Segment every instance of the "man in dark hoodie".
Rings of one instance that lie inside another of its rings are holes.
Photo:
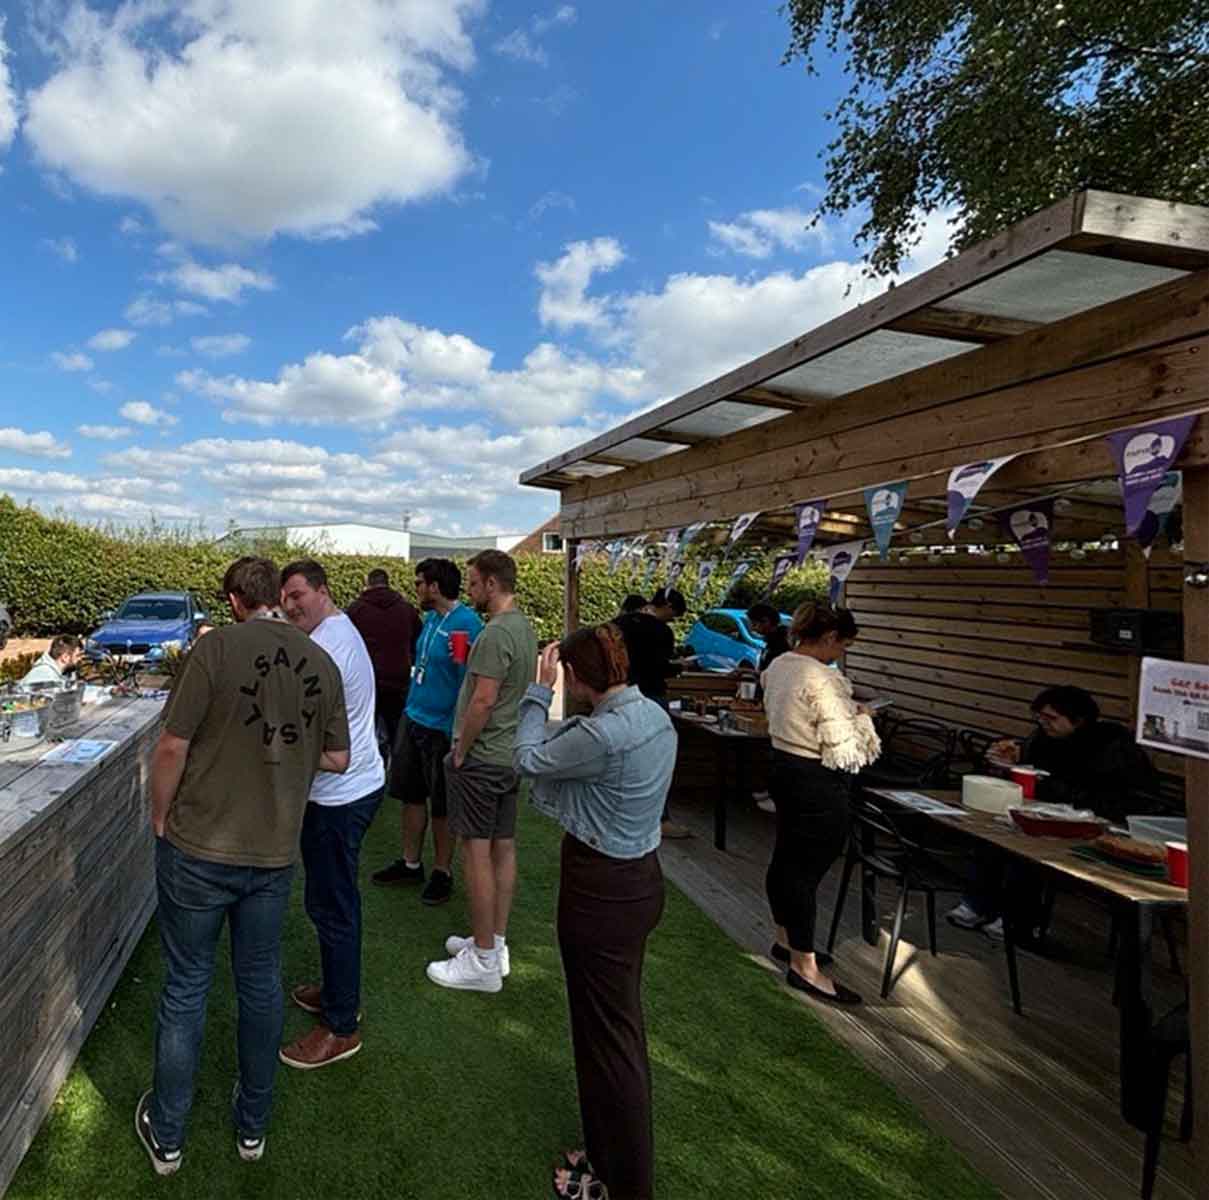
[[[385,570],[375,569],[368,572],[366,590],[347,608],[347,615],[362,636],[374,667],[377,717],[385,724],[389,745],[393,747],[406,701],[415,648],[422,626],[422,620],[418,610],[399,593],[389,587],[389,576]]]

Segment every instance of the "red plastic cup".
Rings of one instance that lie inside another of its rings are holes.
[[[1028,766],[1012,766],[1009,771],[1009,778],[1020,786],[1022,790],[1022,797],[1026,800],[1035,799],[1037,783],[1043,773]]]
[[[465,631],[452,631],[449,635],[449,642],[452,660],[458,664],[465,664],[468,658],[470,643],[469,633]]]
[[[1166,842],[1168,879],[1172,885],[1183,888],[1188,888],[1188,855],[1186,842]]]

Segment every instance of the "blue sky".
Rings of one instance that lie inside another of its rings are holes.
[[[131,0],[124,4],[0,3],[0,257],[4,278],[0,347],[0,491],[90,520],[197,520],[215,531],[237,524],[355,520],[399,524],[405,511],[432,531],[525,531],[555,511],[555,495],[517,487],[517,473],[828,318],[867,294],[847,221],[807,228],[829,133],[823,114],[844,86],[837,63],[815,78],[779,63],[788,37],[777,6],[677,0],[538,5],[480,0]],[[944,229],[930,229],[916,266],[940,253]]]

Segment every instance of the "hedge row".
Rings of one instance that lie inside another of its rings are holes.
[[[200,595],[217,621],[228,619],[220,581],[234,553],[210,542],[151,536],[116,537],[96,529],[45,516],[0,495],[0,600],[9,608],[17,635],[46,636],[62,632],[87,633],[99,625],[102,613],[117,606],[127,595],[147,589],[185,589]],[[519,558],[518,600],[544,640],[559,635],[563,622],[563,556],[529,555]],[[581,619],[589,624],[615,616],[626,595],[642,587],[644,564],[625,565],[610,575],[602,555],[586,559],[580,573]],[[413,595],[413,565],[398,558],[322,554],[334,599],[345,606],[361,591],[370,568],[385,568],[400,591]],[[775,599],[788,612],[799,602],[826,593],[826,570],[813,562],[788,574]],[[761,557],[726,602],[743,608],[761,596],[771,574],[771,555]],[[701,609],[720,604],[735,557],[719,569],[682,624],[683,634]],[[255,547],[279,563],[304,554],[306,549],[279,543]],[[691,555],[680,586],[690,598],[697,564]],[[652,588],[664,580],[662,566],[650,582]]]

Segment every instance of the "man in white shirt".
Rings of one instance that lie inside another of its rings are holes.
[[[384,795],[385,773],[375,734],[376,691],[373,665],[361,634],[331,598],[323,566],[310,559],[288,564],[281,572],[282,601],[286,617],[321,646],[336,663],[343,681],[350,738],[350,763],[344,775],[316,775],[305,812],[301,838],[302,857],[305,870],[305,906],[319,937],[323,984],[298,984],[291,991],[292,1002],[321,1019],[311,1031],[279,1051],[286,1065],[310,1070],[349,1058],[360,1050],[361,899],[358,884],[358,861],[362,841]]]
[[[79,639],[71,635],[60,635],[54,638],[46,652],[41,655],[20,682],[25,685],[51,683],[63,683],[77,667],[82,656],[82,648]]]

